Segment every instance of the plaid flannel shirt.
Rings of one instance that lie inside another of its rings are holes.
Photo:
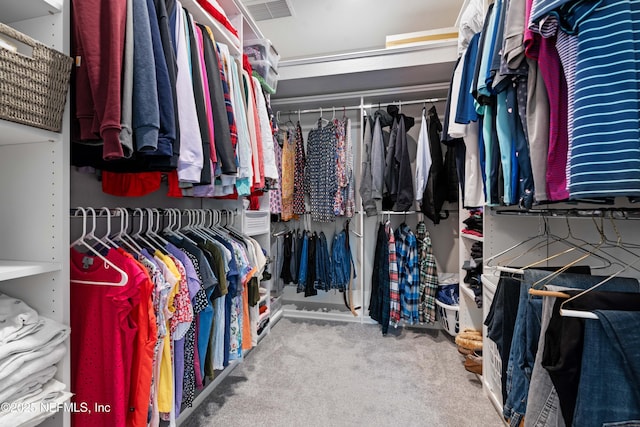
[[[394,233],[389,222],[385,226],[385,231],[388,237],[389,259],[388,257],[389,269],[389,285],[390,291],[389,295],[390,301],[390,314],[389,323],[394,326],[397,326],[401,317],[401,308],[399,286],[399,279],[396,249],[396,245]]]
[[[422,220],[416,227],[419,250],[419,275],[420,279],[419,294],[419,318],[421,322],[434,323],[436,320],[436,305],[435,301],[438,288],[438,279],[436,262],[433,253],[431,239],[425,223]]]
[[[417,239],[407,224],[402,224],[396,231],[396,249],[398,261],[399,284],[402,318],[406,320],[410,325],[419,322],[419,315],[418,311],[419,301],[419,285],[420,281],[419,277],[417,243]]]

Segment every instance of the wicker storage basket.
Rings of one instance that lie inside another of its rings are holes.
[[[57,132],[61,131],[63,114],[66,100],[72,63],[72,58],[42,44],[6,25],[0,23],[0,33],[31,47],[33,52],[31,57],[0,47],[0,119],[16,122]]]

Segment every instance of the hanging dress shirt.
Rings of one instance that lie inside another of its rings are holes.
[[[176,56],[178,68],[176,89],[181,137],[180,154],[178,165],[178,177],[180,181],[190,183],[199,183],[201,171],[204,166],[203,150],[195,101],[191,79],[186,35],[182,7],[179,1],[176,1],[175,31],[174,36],[176,47]]]

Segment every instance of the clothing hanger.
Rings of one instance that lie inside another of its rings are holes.
[[[111,233],[111,211],[110,209],[106,207],[102,207],[100,210],[101,215],[103,212],[107,217],[106,226],[106,230],[105,234],[101,239],[114,248],[118,248],[116,247],[120,246],[109,237]]]
[[[142,214],[140,220],[141,230],[142,228],[142,224],[145,219],[145,213],[146,215],[146,221],[147,225],[145,230],[143,234],[145,239],[152,244],[154,248],[162,252],[166,255],[165,249],[165,245],[155,238],[153,231],[153,215],[150,208],[139,208]]]
[[[112,248],[112,247],[102,240],[96,236],[95,237],[95,232],[97,228],[97,213],[95,209],[91,207],[86,208],[87,216],[90,212],[92,220],[92,227],[90,231],[86,234],[85,238],[85,242],[89,243],[89,245],[91,241],[100,245],[104,249],[108,250]]]
[[[223,228],[219,226],[219,212],[212,209],[208,209],[199,212],[199,222],[198,226],[200,231],[209,236],[209,238],[214,239],[217,237],[224,238],[228,238],[228,233],[225,233]],[[208,224],[207,221],[207,216],[208,218]]]
[[[537,281],[532,284],[531,288],[536,289],[538,285],[542,282],[548,283],[554,278],[567,270],[571,267],[575,265],[589,257],[596,251],[604,244],[605,238],[603,231],[597,227],[597,223],[594,218],[592,218],[600,235],[600,242],[593,246],[593,250],[589,250],[583,255],[569,262],[564,266],[559,269],[552,272],[547,276]],[[555,258],[568,252],[568,250],[562,252],[558,254],[553,255],[533,264],[537,265],[542,262]],[[530,268],[532,264],[524,268]]]
[[[331,122],[328,120],[323,118],[323,110],[321,106],[320,108],[320,116],[318,122],[318,126],[320,127],[323,125],[329,124]]]
[[[160,228],[162,219],[160,210],[156,208],[146,208],[148,215],[149,220],[148,225],[147,236],[153,237],[154,241],[158,242],[161,247],[166,247],[169,242],[157,233]]]
[[[199,211],[196,209],[188,209],[187,214],[189,222],[188,227],[184,229],[187,230],[194,235],[199,237],[205,241],[211,241],[211,236],[206,235],[203,231],[199,226]]]
[[[129,279],[127,273],[104,256],[84,240],[87,235],[87,211],[83,207],[77,208],[82,214],[83,218],[82,235],[70,245],[71,248],[83,246],[90,252],[104,262],[104,269],[112,268],[120,274],[120,280],[117,282],[110,282],[94,281],[75,279],[70,279],[70,282],[81,284],[98,285],[119,286],[123,286],[127,284]]]
[[[129,219],[129,215],[128,211],[124,208],[119,207],[115,209],[119,213],[121,220],[120,227],[120,231],[114,236],[113,240],[120,242],[130,251],[138,256],[141,256],[142,249],[127,233]]]
[[[140,241],[146,245],[150,249],[154,251],[158,251],[165,255],[167,255],[165,250],[158,245],[158,244],[147,239],[146,232],[143,236],[144,218],[144,210],[141,208],[135,208],[133,213],[138,213],[140,217],[139,223],[139,227],[137,232],[133,233],[131,237],[136,241]]]
[[[491,264],[493,261],[519,247],[541,238],[547,238],[549,229],[546,217],[539,217],[538,232],[537,234],[517,243],[510,247],[484,260],[484,265],[487,267],[494,267],[499,271],[512,272],[510,273],[522,274],[522,270],[510,268],[507,271],[503,265],[496,266]],[[531,248],[529,250],[517,256],[516,259],[527,253],[531,252]],[[511,259],[505,261],[508,263]],[[499,264],[504,264],[504,261]]]
[[[182,216],[183,212],[176,208],[169,208],[164,210],[169,211],[171,222],[163,231],[164,234],[173,235],[181,239],[185,239],[192,244],[197,245],[197,243],[195,242],[185,234],[182,231]],[[175,230],[172,228],[175,227]]]
[[[497,271],[523,275],[525,269],[529,269],[577,250],[582,252],[586,255],[575,261],[577,262],[590,256],[593,256],[603,261],[604,265],[597,268],[605,268],[612,265],[611,261],[601,256],[596,253],[596,245],[581,239],[575,239],[583,242],[579,246],[567,238],[570,236],[564,237],[558,236],[550,231],[547,217],[542,216],[539,225],[539,230],[538,234],[518,243],[511,247],[485,260],[486,267],[492,267]],[[569,248],[529,264],[521,268],[517,268],[509,267],[508,264],[512,264],[515,260],[542,248],[548,248],[555,243],[561,243]],[[531,246],[525,251],[508,259],[499,261],[501,265],[493,266],[492,262],[510,251],[527,243],[533,242],[537,239],[543,239]],[[565,272],[572,265],[563,267]],[[601,239],[600,245],[604,242]]]
[[[165,208],[164,210],[166,218],[167,218],[167,222],[165,226],[162,230],[162,234],[175,236],[175,232],[174,232],[173,228],[176,224],[175,218],[175,214],[173,208]]]
[[[615,261],[614,263],[609,260],[609,264],[603,267],[590,267],[593,268],[606,268],[610,267],[614,264],[621,266],[621,267],[625,265],[624,261],[610,253],[610,252],[605,249],[618,249],[623,250],[635,257],[637,251],[632,251],[625,247],[622,242],[622,237],[614,221],[612,216],[610,216],[612,228],[618,238],[614,241],[609,239],[604,231],[604,222],[601,216],[600,227],[595,223],[596,228],[599,229],[604,237],[606,243],[612,243],[612,245],[606,244],[601,247],[599,251]],[[579,240],[584,242],[584,240],[580,239],[572,234],[567,218],[567,224],[569,232],[569,237],[575,240]],[[631,266],[633,270],[640,272],[638,268]],[[638,249],[635,245],[631,247]]]
[[[585,310],[581,310],[565,309],[564,306],[567,302],[573,301],[590,292],[598,288],[612,279],[618,276],[637,263],[640,262],[640,256],[636,256],[636,259],[626,265],[621,269],[612,274],[595,285],[562,302],[559,312],[560,312],[560,316],[599,320],[598,316],[593,312]]]
[[[570,248],[554,255],[552,255],[545,259],[532,264],[524,268],[524,269],[532,267],[546,261],[557,258],[557,257],[571,252],[575,250],[579,250],[583,252],[588,256],[592,256],[603,261],[605,263],[600,266],[593,266],[592,269],[599,269],[611,267],[612,263],[610,259],[605,258],[597,253],[599,251],[606,254],[602,249],[603,243],[606,239],[603,228],[598,228],[594,217],[592,219],[601,237],[601,241],[595,245],[585,240],[573,235],[568,217],[565,217],[567,225],[567,236],[561,237],[551,233],[550,233],[549,237],[553,240],[547,247],[552,243],[556,242],[570,245]],[[581,242],[581,244],[577,245],[572,241],[575,240]],[[596,245],[600,245],[597,248]]]

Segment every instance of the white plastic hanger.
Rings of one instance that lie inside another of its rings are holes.
[[[142,233],[144,226],[144,219],[145,211],[141,208],[135,208],[134,211],[140,215],[139,226],[138,230],[131,236],[134,240],[138,240],[144,243],[150,249],[164,253],[162,249],[156,242],[152,242],[142,235]]]
[[[86,234],[85,239],[85,243],[91,244],[92,241],[98,244],[103,248],[108,250],[113,247],[108,244],[99,238],[95,234],[97,227],[97,213],[95,209],[90,207],[82,209],[86,209],[87,215],[91,214],[92,226],[91,230]]]
[[[145,208],[147,215],[147,226],[146,237],[156,244],[161,248],[165,248],[169,244],[166,240],[156,233],[156,225],[159,229],[160,220],[160,211],[155,208]]]
[[[95,285],[122,286],[126,285],[128,282],[128,276],[126,272],[109,260],[98,251],[85,241],[87,234],[87,210],[81,207],[77,209],[82,213],[83,223],[82,235],[69,246],[72,248],[79,246],[83,246],[91,253],[104,262],[104,268],[107,269],[112,268],[119,273],[121,277],[119,282],[107,282],[73,279],[69,280],[73,283]]]
[[[128,211],[124,208],[119,207],[115,209],[119,214],[121,219],[120,226],[120,231],[114,236],[113,240],[117,241],[122,242],[125,247],[130,251],[135,254],[139,256],[141,255],[142,249],[128,234],[127,231],[129,223],[129,215]]]
[[[102,239],[104,241],[109,245],[114,248],[118,247],[119,245],[109,237],[111,233],[111,211],[110,209],[106,207],[102,207],[100,210],[101,215],[102,213],[106,214],[107,218],[106,225],[106,232]]]
[[[182,218],[183,212],[176,208],[169,208],[168,211],[172,214],[170,215],[171,223],[162,231],[167,234],[172,234],[178,237],[178,238],[185,239],[196,246],[196,242],[195,242],[185,234],[182,231]]]

